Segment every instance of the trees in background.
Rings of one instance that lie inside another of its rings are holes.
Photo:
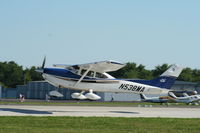
[[[27,83],[29,81],[38,81],[43,80],[42,75],[34,70],[39,69],[34,66],[33,65],[30,69],[26,68],[24,71],[24,82]]]
[[[13,61],[9,61],[11,62],[0,62],[0,84],[5,87],[16,87],[16,85],[20,85],[25,84],[29,81],[36,81],[41,80],[43,79],[40,73],[38,73],[34,70],[38,69],[34,66],[33,66],[30,68],[23,69],[23,67],[18,65],[18,64]],[[119,70],[114,72],[110,72],[111,75],[117,78],[137,79],[152,79],[159,76],[161,74],[168,69],[170,65],[166,64],[159,65],[157,66],[152,70],[147,70],[144,65],[137,65],[136,63],[132,62],[128,62],[123,68]],[[194,82],[200,82],[200,70],[198,69],[185,68],[179,77],[178,80]]]
[[[136,63],[130,62],[126,64],[126,66],[119,70],[114,72],[110,72],[110,74],[117,78],[124,78],[133,79],[131,78],[138,79],[152,79],[159,76],[160,75],[170,67],[170,65],[168,64],[164,64],[156,66],[153,70],[149,70],[145,69],[145,66],[141,65],[142,64],[138,65]],[[178,80],[193,82],[200,82],[200,70],[198,69],[193,69],[186,67],[188,68],[183,69],[183,70],[179,77],[178,76]]]
[[[0,82],[1,82],[3,86],[8,87],[14,87],[18,84],[22,84],[23,82],[23,71],[22,66],[17,65],[14,61],[9,61],[11,62],[6,62],[0,63]]]
[[[21,85],[28,82],[29,81],[42,80],[42,75],[36,72],[35,71],[36,68],[34,67],[29,68],[31,69],[25,68],[27,69],[23,70],[23,67],[18,65],[18,64],[13,61],[9,61],[11,62],[0,62],[0,84],[5,87],[16,87],[16,85]]]
[[[145,67],[146,66],[141,65],[141,64],[137,66],[137,65],[138,64],[129,62],[127,63],[126,64],[124,68],[123,66],[123,68],[113,72],[108,73],[117,78],[121,78],[134,79],[132,78],[139,79],[151,79],[152,77],[152,72],[150,70],[146,70]]]

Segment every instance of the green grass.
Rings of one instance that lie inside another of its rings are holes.
[[[167,118],[124,118],[102,117],[44,117],[18,116],[20,117],[12,116],[0,116],[0,133],[199,133],[200,129],[199,122],[200,124],[200,119],[187,119]]]

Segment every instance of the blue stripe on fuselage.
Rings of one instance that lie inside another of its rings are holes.
[[[174,83],[176,79],[176,77],[172,77],[160,76],[160,77],[150,80],[126,80],[127,81],[143,84],[152,86],[156,86],[157,87],[170,89],[171,87]],[[47,74],[63,77],[68,78],[75,79],[79,80],[81,77],[81,76],[70,71],[66,69],[50,68],[44,68],[44,73]],[[101,80],[103,79],[92,78],[88,77],[84,77],[84,79],[89,80]],[[126,79],[105,79],[108,80],[124,80]]]
[[[164,76],[160,76],[160,77],[150,80],[126,80],[129,81],[139,83],[148,85],[153,86],[159,87],[162,88],[170,89],[174,83],[176,79],[176,77],[170,77]]]
[[[78,79],[82,78],[81,77],[81,76],[70,71],[66,69],[51,68],[44,68],[44,73],[47,74],[58,76],[69,78]],[[93,78],[85,77],[84,79],[95,79]]]

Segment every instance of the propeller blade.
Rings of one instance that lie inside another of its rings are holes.
[[[46,60],[46,56],[45,55],[42,65],[41,69],[42,68],[43,69],[45,65]]]

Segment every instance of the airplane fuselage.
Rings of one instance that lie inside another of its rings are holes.
[[[168,95],[170,89],[174,83],[176,79],[180,74],[183,68],[179,66],[174,64],[158,77],[151,80],[125,79],[116,79],[107,73],[108,72],[116,71],[124,67],[126,65],[115,61],[104,61],[82,64],[70,65],[60,64],[56,64],[52,65],[57,68],[45,68],[46,57],[43,59],[42,67],[36,70],[37,72],[42,73],[43,78],[48,82],[53,85],[57,87],[68,88],[79,90],[82,92],[76,92],[71,94],[72,98],[78,99],[83,100],[81,99],[99,100],[101,97],[93,93],[93,91],[98,92],[105,92],[124,93],[147,94],[163,94]],[[89,91],[84,95],[85,91]]]
[[[137,83],[131,81],[127,81],[122,79],[109,79],[93,78],[85,77],[82,81],[77,84],[78,80],[80,79],[80,75],[78,75],[69,71],[65,69],[51,69],[45,68],[44,71],[44,73],[42,74],[45,80],[51,84],[58,87],[69,88],[79,90],[87,91],[92,90],[96,92],[112,92],[121,93],[119,92],[128,93],[132,93],[141,94],[139,93],[148,94],[166,94],[170,91],[169,90],[153,86]]]

